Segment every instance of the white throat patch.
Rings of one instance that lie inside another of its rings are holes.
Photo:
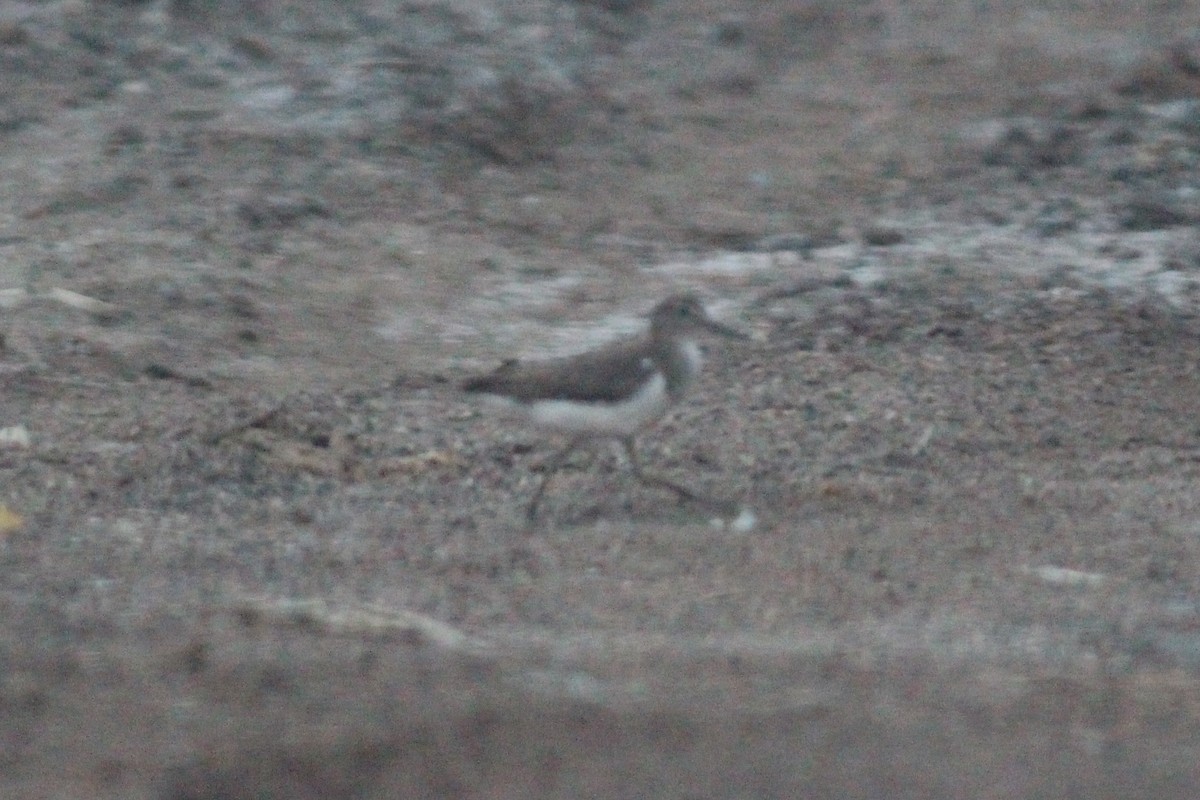
[[[693,377],[698,374],[703,365],[703,357],[700,348],[694,340],[688,339],[681,343],[682,350],[688,363],[689,374]]]

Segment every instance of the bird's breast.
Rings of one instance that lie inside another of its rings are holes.
[[[702,353],[698,345],[693,340],[685,340],[677,343],[669,355],[669,363],[664,364],[668,379],[667,389],[671,396],[676,399],[683,395],[700,373],[703,363]]]

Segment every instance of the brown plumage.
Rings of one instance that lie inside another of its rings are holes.
[[[668,394],[676,401],[695,378],[700,366],[692,352],[688,334],[708,330],[727,336],[744,338],[741,334],[710,319],[696,295],[686,294],[669,297],[658,304],[651,315],[650,330],[639,338],[616,342],[602,349],[562,358],[528,362],[513,359],[505,362],[494,372],[468,380],[463,386],[466,392],[499,395],[520,403],[531,403],[540,400],[563,400],[594,403],[614,403],[630,397],[658,371],[666,377]]]

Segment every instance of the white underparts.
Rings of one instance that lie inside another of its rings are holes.
[[[656,373],[638,391],[628,399],[617,402],[582,402],[567,400],[541,400],[528,403],[518,403],[510,400],[502,402],[508,409],[519,412],[534,425],[552,431],[573,436],[584,435],[600,437],[623,437],[632,435],[662,416],[671,403],[666,390],[666,380],[662,374]]]
[[[585,402],[573,400],[550,399],[522,402],[498,395],[485,395],[490,404],[517,416],[540,428],[569,436],[624,437],[632,435],[659,419],[700,372],[703,362],[701,351],[695,342],[689,339],[678,342],[678,348],[686,363],[680,386],[675,388],[674,397],[668,393],[667,377],[658,371],[629,398],[614,402]],[[642,365],[652,369],[653,362]]]

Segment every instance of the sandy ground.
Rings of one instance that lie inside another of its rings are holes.
[[[67,2],[7,2],[0,10],[0,610],[0,796],[30,798],[760,798],[1194,798],[1200,790],[1200,430],[1195,413],[1200,352],[1200,13],[1186,4],[747,3],[685,2]],[[646,460],[668,476],[755,510],[757,526],[744,532],[636,483],[608,449],[572,460],[531,529],[522,509],[558,442],[491,416],[457,391],[460,380],[507,357],[569,353],[633,331],[657,299],[682,288],[701,290],[715,314],[754,335],[752,342],[707,342],[708,368],[693,395],[640,441]]]

